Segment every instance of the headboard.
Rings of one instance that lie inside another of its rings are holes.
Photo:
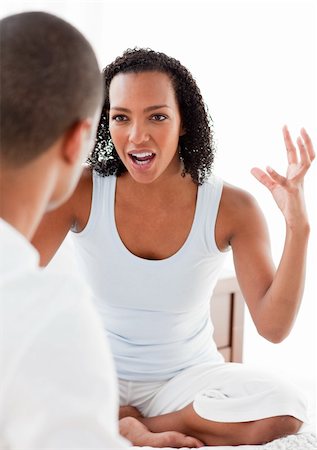
[[[220,279],[215,288],[210,304],[210,312],[215,331],[214,332],[214,338],[217,345],[218,349],[222,354],[227,362],[242,362],[243,352],[243,337],[244,315],[244,301],[237,281],[234,276],[228,276]]]

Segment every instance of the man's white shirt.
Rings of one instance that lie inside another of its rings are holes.
[[[120,437],[118,431],[118,399],[114,365],[101,323],[92,303],[89,290],[80,280],[67,274],[45,271],[38,267],[39,255],[29,242],[9,224],[0,219],[0,390],[0,449],[42,449],[98,449],[127,447],[129,443]]]

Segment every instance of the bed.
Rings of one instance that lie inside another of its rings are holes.
[[[215,288],[210,304],[210,312],[214,328],[214,338],[218,349],[223,356],[226,362],[242,362],[243,336],[244,312],[244,301],[236,278],[232,276],[223,276],[218,282]]]
[[[310,432],[305,432],[299,434],[276,440],[264,445],[253,445],[231,446],[224,446],[202,447],[203,450],[269,450],[317,450],[317,442],[315,434]],[[132,449],[145,450],[152,450],[152,447],[132,447]],[[172,450],[168,447],[164,447],[165,450]]]
[[[210,312],[214,326],[214,338],[218,348],[227,362],[242,362],[243,338],[244,312],[244,300],[235,277],[231,275],[224,275],[218,282],[210,303]],[[312,450],[317,450],[317,441],[313,425],[307,425],[298,434],[276,440],[264,445],[221,446],[209,446],[203,447],[204,450],[208,449],[213,450]],[[134,449],[139,449],[148,450],[153,447],[131,447]],[[170,450],[170,448],[165,447],[165,450]]]

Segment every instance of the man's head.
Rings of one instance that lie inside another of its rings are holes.
[[[96,57],[90,45],[78,30],[60,18],[43,12],[27,12],[6,17],[0,21],[1,53],[1,164],[4,170],[20,169],[32,163],[43,156],[57,141],[63,146],[72,143],[70,162],[73,167],[69,167],[71,178],[74,171],[79,176],[78,167],[86,155],[83,149],[83,142],[93,130],[90,130],[91,124],[102,102],[102,81]],[[66,150],[66,160],[69,155]]]

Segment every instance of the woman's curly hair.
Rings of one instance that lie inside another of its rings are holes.
[[[118,73],[138,73],[148,71],[155,71],[166,73],[171,79],[175,92],[185,133],[179,140],[180,150],[180,157],[183,161],[185,173],[189,173],[196,184],[202,184],[211,173],[215,152],[212,122],[197,85],[194,79],[187,69],[177,60],[162,53],[145,48],[126,49],[122,56],[118,57],[109,65],[103,71],[105,87],[105,99],[97,132],[96,144],[88,160],[89,166],[103,176],[114,175],[119,176],[127,170],[118,155],[112,142],[109,127],[109,111],[110,107],[109,96],[109,88],[112,80]]]

